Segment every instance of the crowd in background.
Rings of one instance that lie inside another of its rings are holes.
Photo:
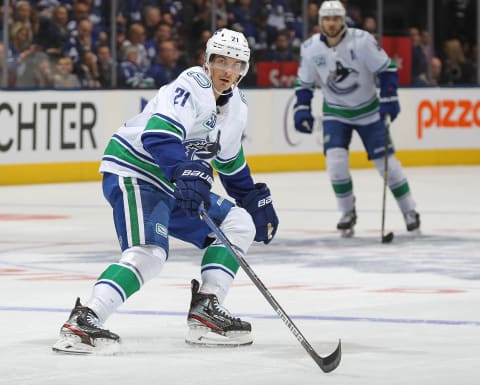
[[[203,64],[205,43],[211,35],[212,20],[211,0],[174,1],[170,0],[119,0],[116,15],[116,53],[112,56],[110,26],[111,4],[110,0],[17,0],[10,2],[8,18],[9,46],[5,47],[0,37],[0,59],[7,55],[8,88],[112,88],[157,88],[171,81],[184,69],[190,66]],[[248,38],[252,52],[252,69],[242,84],[248,86],[256,86],[256,63],[262,61],[297,61],[304,32],[308,36],[319,31],[318,22],[318,10],[322,0],[308,2],[307,26],[303,26],[302,1],[294,0],[216,0],[215,11],[216,28],[226,27],[243,32]],[[477,84],[477,47],[454,37],[445,41],[442,52],[435,52],[427,31],[412,25],[407,32],[412,40],[412,85],[444,85]],[[378,30],[374,10],[362,8],[343,0],[347,11],[348,26],[365,29],[375,35]],[[0,14],[0,22],[3,22],[3,5]],[[4,71],[2,59],[0,71]]]

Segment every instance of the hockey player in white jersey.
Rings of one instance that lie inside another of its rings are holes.
[[[278,219],[272,204],[270,191],[264,183],[254,183],[242,149],[242,137],[247,121],[247,106],[244,96],[237,86],[248,70],[250,53],[247,41],[243,34],[226,28],[215,32],[207,43],[204,67],[192,67],[180,74],[176,80],[161,88],[140,114],[125,122],[112,137],[105,150],[100,169],[103,174],[103,192],[113,209],[114,222],[122,253],[119,261],[108,266],[95,283],[90,299],[83,305],[77,300],[68,320],[61,327],[59,340],[53,347],[54,351],[72,353],[87,353],[116,348],[121,338],[103,327],[104,322],[126,300],[160,272],[168,257],[170,236],[183,240],[205,250],[201,264],[201,283],[194,279],[191,283],[192,297],[187,317],[188,331],[186,342],[191,344],[240,346],[252,344],[251,325],[247,322],[232,316],[222,305],[240,265],[221,243],[214,239],[208,226],[199,218],[198,209],[202,202],[234,246],[246,253],[253,240],[268,243],[274,238],[278,224]],[[212,192],[213,175],[211,165],[216,170],[226,191],[234,203]]]
[[[295,85],[296,101],[294,108],[294,123],[297,131],[308,134],[312,133],[314,120],[311,111],[311,101],[315,84],[318,80],[323,94],[323,122],[324,151],[327,169],[341,215],[337,228],[345,236],[351,236],[357,219],[352,179],[349,169],[349,147],[354,130],[358,133],[367,152],[369,160],[373,161],[380,175],[384,175],[387,133],[385,119],[387,115],[394,121],[400,110],[397,94],[398,79],[396,67],[371,34],[365,31],[347,27],[345,20],[345,10],[340,1],[324,1],[319,10],[320,34],[315,34],[303,43],[297,81]],[[395,156],[393,147],[390,142],[388,152],[387,183],[396,200],[405,220],[407,231],[413,231],[420,228],[420,218],[405,175],[400,163]],[[377,92],[377,78],[380,86],[380,99]]]

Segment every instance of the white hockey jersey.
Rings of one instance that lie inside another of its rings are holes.
[[[316,34],[304,42],[301,48],[301,61],[298,71],[298,87],[312,89],[318,81],[322,90],[323,98],[323,120],[338,120],[343,122],[363,125],[371,123],[379,119],[379,101],[376,83],[376,74],[388,70],[396,70],[395,65],[370,33],[359,29],[348,28],[343,38],[337,46],[329,47],[320,34]]]
[[[178,146],[164,145],[160,159],[203,159],[211,163],[216,170],[225,175],[232,175],[241,171],[246,165],[242,144],[242,139],[247,121],[247,106],[245,97],[236,86],[227,103],[217,107],[210,79],[201,67],[191,67],[182,72],[176,80],[160,88],[155,97],[149,101],[141,113],[126,121],[111,138],[105,150],[100,167],[100,172],[108,172],[127,177],[134,177],[148,181],[167,192],[173,192],[173,186],[169,178],[162,169],[162,165],[158,165],[151,154],[143,147],[142,135],[158,135],[159,141],[183,143],[184,154],[178,154]]]

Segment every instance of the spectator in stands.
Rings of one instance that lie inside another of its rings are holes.
[[[421,44],[421,37],[419,29],[415,27],[411,27],[409,30],[412,46],[412,58],[411,77],[411,81],[413,85],[429,85],[428,77],[427,60]]]
[[[157,62],[152,65],[148,72],[148,73],[154,80],[157,88],[169,83],[177,77],[182,72],[184,68],[178,65],[179,53],[174,40],[168,40],[161,43],[159,52]]]
[[[255,37],[257,33],[256,28],[256,21],[258,12],[262,12],[262,15],[266,16],[266,29],[268,26],[268,13],[266,10],[262,10],[258,5],[250,0],[237,0],[234,5],[230,8],[229,19],[229,23],[235,30],[240,31],[247,37],[250,45],[252,44],[252,37]],[[274,41],[269,41],[269,46]]]
[[[90,5],[85,2],[76,0],[72,5],[71,13],[67,27],[69,31],[71,37],[75,37],[77,32],[78,25],[81,20],[89,20]],[[92,29],[93,31],[93,24]]]
[[[456,38],[445,40],[443,48],[444,54],[443,66],[442,83],[449,85],[456,85],[467,84],[471,81],[473,73],[473,66],[471,61],[465,57],[460,40]]]
[[[50,58],[44,51],[39,51],[36,56],[36,64],[34,70],[34,88],[52,88],[54,84],[54,72],[52,67],[52,63]]]
[[[62,54],[63,50],[69,39],[69,32],[67,27],[68,19],[68,9],[64,6],[57,6],[52,9],[51,17],[45,16],[40,17],[38,34],[35,39],[36,43],[42,46],[43,50],[52,57],[56,57]]]
[[[32,45],[28,50],[24,51],[27,55],[21,57],[17,63],[16,74],[16,88],[50,88],[53,84],[53,75],[50,60],[47,54],[42,51],[38,45]]]
[[[298,61],[298,56],[294,52],[291,45],[291,34],[289,30],[286,29],[278,31],[277,36],[275,42],[270,49],[266,52],[266,61],[279,62]]]
[[[441,85],[442,66],[442,62],[440,58],[436,57],[432,57],[431,62],[431,74],[430,85],[433,86],[437,86]]]
[[[41,47],[35,44],[31,44],[29,41],[28,27],[22,25],[18,25],[12,30],[11,42],[9,50],[15,63],[16,79],[16,86],[20,88],[33,88],[37,86],[37,83],[35,79],[35,74],[39,59],[40,59]]]
[[[471,83],[474,84],[479,84],[478,73],[478,43],[476,43],[472,46],[471,53],[472,73]]]
[[[138,55],[137,46],[131,45],[125,48],[125,59],[120,63],[119,70],[119,84],[121,87],[132,88],[152,88],[154,85],[154,79],[147,74],[138,64]]]
[[[111,56],[110,47],[105,44],[100,44],[96,50],[98,71],[99,75],[98,79],[102,88],[108,88],[112,87],[112,72],[117,70],[115,65]]]
[[[147,51],[147,55],[151,63],[155,62],[156,58],[157,58],[159,49],[162,42],[168,40],[173,39],[172,30],[171,25],[165,22],[161,21],[157,25],[152,39],[150,39],[145,42],[145,46]]]
[[[160,9],[158,6],[150,5],[146,5],[143,9],[143,23],[142,23],[145,28],[146,38],[147,40],[153,38],[158,24],[162,21],[162,14]]]
[[[75,64],[77,63],[81,56],[82,56],[87,52],[94,50],[97,42],[93,34],[93,26],[90,20],[86,19],[83,19],[78,22],[77,26],[77,30],[75,36],[71,38],[64,48],[64,55],[70,56]]]
[[[304,40],[305,40],[312,35],[319,32],[316,28],[318,27],[318,17],[319,5],[315,2],[311,2],[308,4],[307,13],[307,35]]]
[[[7,58],[7,82],[6,87],[11,88],[15,87],[16,80],[15,63],[10,51],[6,53],[5,47],[2,41],[0,41],[0,79],[3,79],[4,67],[4,55],[8,55]],[[0,86],[1,87],[5,86],[2,83]]]
[[[226,28],[227,27],[229,22],[228,17],[228,10],[227,5],[225,0],[216,0],[215,18],[216,20],[216,29],[222,28]]]
[[[268,11],[268,15],[267,26],[275,32],[275,34],[285,29],[292,29],[292,24],[294,20],[293,14],[290,6],[288,1],[284,0],[262,0],[262,7]]]
[[[53,84],[55,88],[59,89],[63,89],[80,88],[81,84],[79,79],[77,75],[73,73],[74,67],[72,58],[68,56],[62,56],[57,59],[56,64],[56,69],[53,80]]]
[[[142,1],[129,0],[131,1],[124,1],[118,2],[119,10],[119,14],[122,21],[120,22],[125,25],[135,23],[140,23],[142,19]],[[117,23],[121,20],[117,18]]]
[[[29,50],[32,45],[29,35],[29,31],[28,27],[19,24],[13,27],[11,33],[11,43],[10,48],[14,57],[18,60],[22,60],[22,56],[29,55]]]
[[[275,40],[276,31],[268,27],[268,11],[265,9],[259,9],[254,18],[254,34],[247,37],[249,45],[253,50],[253,54],[251,59],[252,63],[266,60],[265,57],[267,51],[274,42]],[[255,74],[256,70],[254,64],[246,77],[250,77]],[[244,79],[244,84],[246,83]]]
[[[29,2],[21,0],[17,2],[15,6],[14,19],[13,24],[11,29],[12,35],[17,30],[21,28],[25,28],[28,34],[27,39],[28,45],[32,44],[34,36],[38,30],[38,19],[36,16],[36,10],[32,8]]]
[[[182,13],[182,25],[184,26],[186,50],[192,53],[195,48],[195,43],[203,30],[211,28],[211,13],[210,0],[196,0],[185,4]]]
[[[367,31],[371,34],[378,40],[377,31],[377,23],[375,17],[371,15],[364,16],[362,28],[363,29]]]
[[[95,55],[92,51],[85,51],[80,57],[78,62],[75,66],[75,72],[79,78],[82,88],[100,88],[101,85],[99,79],[99,72],[97,64],[97,59]]]
[[[127,34],[127,38],[122,44],[121,60],[125,61],[129,61],[126,55],[127,49],[131,46],[136,48],[137,61],[137,65],[143,72],[147,71],[150,66],[150,60],[149,60],[145,46],[146,37],[145,28],[142,24],[138,23],[132,23],[129,28]]]
[[[3,43],[3,34],[5,29],[3,25],[4,12],[4,8],[3,3],[4,5],[3,1],[0,6],[0,24],[1,28],[0,29],[0,34],[1,40]],[[11,6],[8,8],[7,25],[9,29],[7,30],[11,31],[13,24],[14,20],[13,19],[13,11]]]

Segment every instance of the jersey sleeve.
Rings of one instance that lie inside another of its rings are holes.
[[[377,74],[386,70],[390,63],[390,59],[386,53],[380,45],[371,34],[365,31],[361,31],[363,35],[362,38],[362,46],[359,52],[363,55],[367,67],[370,72]]]
[[[221,140],[222,144],[222,149],[215,159],[212,161],[212,165],[218,173],[225,189],[229,195],[238,201],[255,188],[252,176],[243,151],[242,141],[248,119],[248,111],[247,102],[244,94],[237,88],[234,95],[228,103],[232,103],[232,107],[229,118],[222,123],[225,127],[221,128],[223,140]]]
[[[241,146],[239,153],[233,158],[227,161],[223,161],[218,159],[212,161],[212,165],[219,174],[222,183],[228,195],[238,201],[245,196],[252,190],[255,188],[250,169],[246,161],[243,150]]]
[[[319,35],[315,35],[305,41],[301,46],[300,51],[300,62],[299,67],[297,73],[297,79],[295,83],[295,88],[306,88],[311,89],[314,87],[316,79],[316,72],[314,62],[311,57],[312,47],[313,43],[313,39]]]
[[[176,166],[181,162],[187,160],[184,147],[183,142],[187,135],[188,131],[194,124],[198,108],[199,92],[194,89],[195,85],[184,73],[178,77],[175,81],[160,89],[155,101],[150,107],[152,113],[144,128],[141,138],[143,144],[146,150],[150,153],[167,177],[171,179],[173,173]]]

